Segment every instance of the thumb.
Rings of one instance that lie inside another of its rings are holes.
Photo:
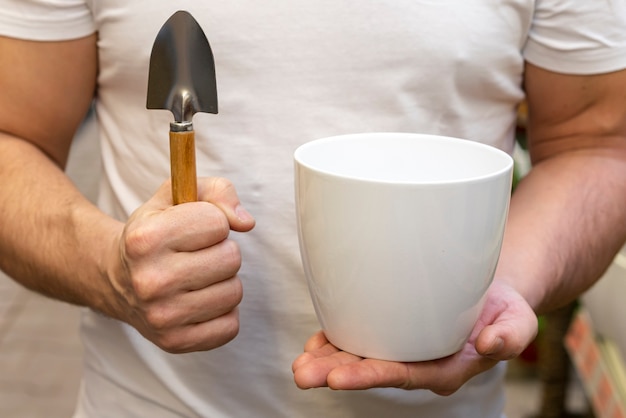
[[[198,200],[208,202],[218,207],[226,216],[229,222],[231,229],[238,232],[246,232],[252,229],[255,225],[255,220],[241,204],[234,185],[228,179],[217,177],[211,177],[207,178],[198,178]]]
[[[536,336],[538,328],[537,319],[529,306],[527,312],[515,314],[507,315],[491,325],[486,326],[479,334],[475,342],[476,351],[480,354],[495,360],[503,361],[510,360],[520,355],[526,347],[532,343]]]

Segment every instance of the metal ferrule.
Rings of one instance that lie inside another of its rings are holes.
[[[170,125],[170,131],[173,132],[184,132],[193,131],[193,126],[192,122],[188,121],[189,122],[185,121],[186,122],[171,122]]]

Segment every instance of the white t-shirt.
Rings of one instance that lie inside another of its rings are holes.
[[[450,135],[491,144],[510,152],[513,148],[516,104],[523,98],[521,84],[524,59],[554,71],[579,74],[607,72],[626,67],[626,0],[393,0],[242,1],[0,0],[0,34],[36,40],[72,39],[98,31],[99,61],[97,114],[100,127],[104,169],[99,204],[104,211],[122,220],[151,196],[169,174],[168,131],[172,113],[145,109],[149,55],[157,31],[178,8],[190,11],[203,28],[212,46],[216,64],[220,114],[198,114],[194,117],[199,176],[225,176],[235,183],[242,201],[258,222],[250,234],[233,234],[243,252],[242,278],[245,295],[240,308],[241,329],[238,337],[226,346],[207,352],[176,355],[166,354],[124,324],[85,310],[82,329],[85,351],[85,373],[77,417],[382,417],[499,417],[503,407],[502,366],[476,377],[451,397],[438,397],[427,391],[380,390],[340,392],[323,389],[303,391],[296,389],[289,365],[318,326],[303,277],[294,218],[292,153],[299,144],[324,136],[369,131],[403,131]]]

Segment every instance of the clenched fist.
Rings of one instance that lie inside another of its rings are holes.
[[[241,257],[238,245],[228,237],[230,230],[245,232],[253,229],[255,221],[241,206],[234,187],[229,181],[219,178],[198,179],[199,201],[173,206],[169,182],[164,183],[152,198],[132,214],[125,226],[110,261],[108,275],[116,297],[115,306],[116,316],[134,327],[145,337],[164,350],[173,353],[208,350],[225,344],[237,335],[239,328],[238,305],[242,299],[243,289],[237,273],[241,265]]]

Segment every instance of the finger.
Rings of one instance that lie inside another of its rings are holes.
[[[166,180],[161,184],[157,190],[153,195],[148,201],[144,203],[143,207],[150,210],[159,211],[173,205],[173,201],[171,185],[171,180]]]
[[[211,246],[222,241],[228,237],[230,230],[228,219],[221,209],[207,202],[194,202],[173,206],[163,206],[168,201],[164,197],[167,186],[166,182],[149,201],[132,214],[125,228],[124,239],[124,246],[131,258],[151,257],[159,259],[168,251],[194,251]]]
[[[209,178],[202,178],[198,179],[199,200],[209,202],[220,208],[225,214],[232,229],[239,232],[245,232],[250,230],[254,227],[255,223],[254,219],[241,204],[233,184],[224,178],[214,177]]]
[[[218,177],[198,178],[198,200],[201,202],[209,202],[213,204],[217,207],[225,214],[231,228],[236,231],[241,232],[245,232],[251,230],[255,224],[255,220],[241,204],[234,185],[226,179]],[[171,190],[171,181],[167,180],[162,184],[151,198],[142,207],[142,212],[157,212],[162,211],[173,205]],[[189,202],[178,206],[183,207],[198,202]]]
[[[242,259],[238,244],[231,240],[226,240],[207,248],[191,252],[180,252],[162,260],[155,268],[166,269],[171,272],[166,282],[174,289],[184,291],[193,291],[198,290],[235,276],[241,267]]]
[[[323,331],[319,331],[311,337],[305,344],[304,350],[305,352],[296,358],[292,364],[292,372],[304,364],[321,357],[327,357],[339,351],[337,348],[328,342]]]
[[[198,351],[204,351],[213,349],[221,346],[229,342],[235,338],[239,331],[239,316],[238,309],[236,308],[227,313],[210,321],[192,324],[184,327],[181,327],[169,332],[149,338],[162,349],[168,352],[177,354]]]
[[[220,317],[235,309],[242,299],[243,291],[241,281],[236,276],[200,290],[182,293],[151,304],[146,308],[145,317],[146,323],[157,332],[164,333],[183,326],[210,321]]]
[[[476,350],[479,354],[496,360],[509,360],[520,355],[525,348],[535,339],[538,331],[538,321],[535,313],[525,300],[510,286],[498,283],[494,283],[490,292],[494,292],[495,297],[490,298],[487,302],[483,311],[480,322],[485,323],[484,327],[477,327],[478,333],[472,336]]]
[[[159,224],[155,227],[161,235],[161,239],[167,241],[167,247],[174,251],[191,252],[210,247],[224,240],[229,236],[230,228],[229,222],[225,214],[216,206],[207,202],[192,202],[167,208],[159,218]]]
[[[467,353],[461,353],[439,360],[411,363],[394,362],[371,359],[346,364],[331,371],[327,377],[327,383],[329,387],[339,390],[361,390],[379,387],[394,387],[408,390],[421,389],[428,389],[440,395],[446,396],[455,392],[472,377],[493,367],[497,361],[474,355]]]
[[[360,390],[378,387],[395,387],[408,389],[411,384],[411,379],[409,371],[409,365],[405,363],[388,362],[372,359],[365,359],[359,362],[346,364],[339,368],[332,370],[327,377],[327,382],[330,387],[339,390]],[[426,362],[422,366],[422,373],[430,376],[429,369],[433,369]]]
[[[154,255],[160,258],[163,254],[161,250],[167,249],[180,252],[191,252],[210,247],[224,240],[229,236],[230,228],[228,219],[221,209],[209,202],[192,202],[168,207],[161,211],[152,211],[145,209],[134,214],[126,229],[127,245],[130,251],[137,250],[136,257]]]
[[[320,330],[311,337],[305,344],[304,351],[308,352],[317,350],[327,345],[329,342],[322,330]]]
[[[513,312],[509,312],[493,324],[485,327],[479,334],[475,343],[476,351],[482,355],[497,360],[510,360],[520,355],[527,346],[535,339],[537,332],[537,321],[536,317],[530,308],[525,312],[519,312],[522,308]]]
[[[146,263],[140,268],[136,268],[133,274],[132,288],[137,301],[141,305],[148,303],[157,303],[168,298],[174,297],[179,294],[183,296],[206,288],[210,288],[223,281],[232,279],[238,271],[241,264],[241,258],[237,244],[229,239],[210,248],[190,253],[179,253],[171,254],[158,258],[153,262]]]
[[[239,305],[243,298],[243,287],[240,278],[236,276],[229,279],[222,281],[211,286],[200,290],[188,293],[177,301],[178,307],[184,309],[183,322],[189,324],[196,323],[196,324],[213,320],[222,316],[233,310]]]
[[[330,373],[339,368],[348,364],[361,361],[361,358],[346,352],[340,351],[330,344],[326,344],[318,350],[301,355],[292,366],[294,374],[294,380],[297,386],[302,389],[329,386],[327,379]]]

